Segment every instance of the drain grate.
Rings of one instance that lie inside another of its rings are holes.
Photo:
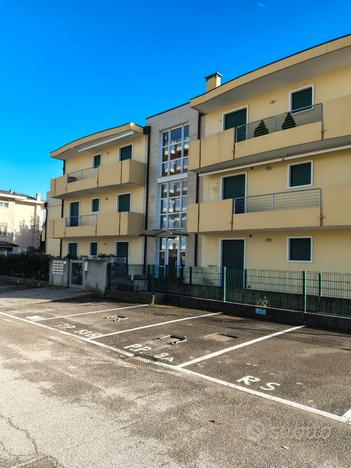
[[[214,334],[208,335],[205,337],[206,339],[218,342],[226,342],[239,338],[236,336],[224,333],[216,333]]]

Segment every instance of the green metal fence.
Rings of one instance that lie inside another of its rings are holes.
[[[236,270],[228,268],[208,267],[174,267],[151,265],[144,269],[142,265],[128,265],[123,279],[110,276],[110,288],[122,289],[123,281],[127,281],[128,289],[133,289],[133,282],[143,280],[149,291],[156,292],[182,295],[228,302],[232,302],[317,313],[351,317],[351,273],[337,273],[327,272],[264,270],[254,269]]]

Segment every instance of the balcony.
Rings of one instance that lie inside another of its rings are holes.
[[[116,212],[113,213],[77,216],[52,220],[49,222],[48,235],[54,238],[70,238],[91,237],[124,236],[138,236],[144,227],[144,214],[132,212]]]
[[[79,170],[51,180],[51,197],[62,198],[68,198],[72,193],[77,195],[88,191],[92,193],[96,192],[109,190],[117,186],[123,186],[127,187],[132,185],[143,186],[145,182],[145,164],[141,162],[133,160],[126,160],[124,161],[119,161],[102,165],[98,168],[90,168]]]
[[[231,199],[213,201],[189,205],[188,214],[188,231],[204,233],[249,230],[261,230],[312,227],[320,227],[322,222],[322,200],[321,189],[310,189],[308,190],[299,190],[288,192],[275,193]]]

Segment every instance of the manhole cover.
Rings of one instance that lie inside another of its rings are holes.
[[[216,333],[217,334],[212,334],[205,337],[206,339],[218,342],[227,342],[232,340],[237,339],[237,336],[227,334],[223,333],[218,334]]]
[[[115,322],[117,322],[128,319],[128,317],[117,315],[110,315],[112,316],[108,316],[104,317],[104,319]]]
[[[169,335],[165,335],[163,336],[159,336],[152,339],[151,342],[159,342],[163,344],[172,345],[187,341],[187,338],[184,336]]]

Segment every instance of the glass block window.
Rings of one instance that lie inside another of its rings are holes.
[[[161,176],[170,176],[184,173],[188,171],[188,162],[189,140],[189,125],[185,125],[170,130],[164,131],[162,134],[161,150],[162,154],[162,163]]]
[[[187,180],[178,180],[180,181],[168,182],[160,185],[160,229],[186,229],[187,200],[188,196],[188,187]]]
[[[7,234],[7,225],[5,224],[0,224],[0,236],[6,236]]]

